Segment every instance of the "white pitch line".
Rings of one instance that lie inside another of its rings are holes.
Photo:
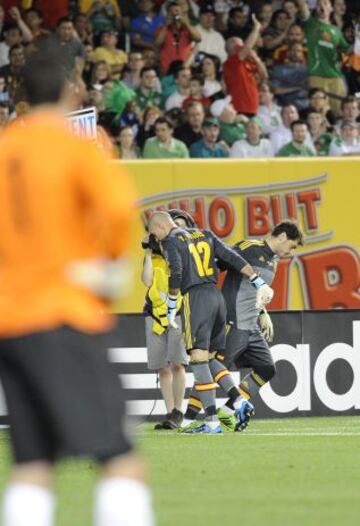
[[[249,436],[253,437],[257,436],[266,437],[270,437],[303,436],[360,436],[360,432],[294,432],[255,432],[248,431],[240,433],[234,433],[234,434],[244,436]],[[135,436],[139,436],[147,438],[155,435],[158,436],[179,436],[179,433],[165,432],[161,431],[156,433],[155,432],[135,433]],[[233,433],[226,432],[226,433],[215,435],[213,436],[227,436]],[[194,436],[191,434],[183,434],[180,436]],[[200,432],[197,436],[204,436]]]

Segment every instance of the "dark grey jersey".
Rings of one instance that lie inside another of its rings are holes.
[[[258,323],[259,309],[256,308],[256,298],[257,292],[255,288],[246,277],[239,273],[223,262],[219,260],[218,265],[223,270],[227,270],[227,274],[223,284],[222,291],[225,299],[227,310],[227,322],[234,325],[239,329],[248,330],[258,330]],[[270,286],[274,277],[277,262],[279,258],[272,250],[266,241],[250,240],[246,240],[238,243],[233,246],[233,250],[244,258],[264,280]]]

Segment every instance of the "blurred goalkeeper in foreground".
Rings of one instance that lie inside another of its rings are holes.
[[[10,482],[5,492],[2,513],[2,526],[49,526],[53,524],[55,501],[51,490],[53,462],[61,455],[90,456],[100,463],[102,477],[96,489],[94,523],[98,526],[153,526],[149,489],[144,482],[144,467],[124,430],[124,404],[118,378],[108,362],[106,352],[112,344],[111,331],[113,320],[106,312],[108,303],[117,293],[123,275],[121,260],[129,249],[130,224],[134,217],[135,193],[126,175],[116,166],[105,161],[94,144],[71,135],[64,124],[64,113],[68,111],[69,87],[57,59],[38,55],[25,67],[24,80],[29,102],[35,109],[21,124],[14,123],[0,138],[0,376],[7,402],[15,461]]]

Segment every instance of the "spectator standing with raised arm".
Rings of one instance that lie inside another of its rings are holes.
[[[315,16],[311,15],[307,0],[298,0],[298,5],[304,24],[308,48],[308,55],[307,60],[309,72],[309,86],[323,88],[330,96],[330,106],[337,116],[340,114],[340,99],[346,95],[347,90],[341,70],[341,66],[339,58],[339,52],[341,51],[346,53],[350,51],[351,47],[344,37],[339,28],[330,22],[330,17],[333,9],[330,0],[317,0]]]
[[[234,37],[229,39],[226,44],[227,49],[229,56],[223,66],[223,74],[226,87],[229,94],[232,98],[232,102],[237,112],[250,116],[256,115],[259,105],[259,96],[258,79],[263,80],[267,78],[267,71],[265,66],[254,50],[260,34],[261,24],[254,15],[252,17],[254,25],[252,30],[245,43],[239,38]]]

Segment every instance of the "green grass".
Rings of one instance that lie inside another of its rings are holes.
[[[229,526],[233,524],[256,526],[260,525],[273,526],[359,526],[360,519],[360,419],[356,417],[335,417],[253,421],[246,432],[238,434],[228,433],[221,436],[185,436],[170,432],[155,432],[149,424],[139,428],[138,441],[151,466],[155,503],[159,526]],[[60,463],[56,472],[56,487],[59,497],[58,526],[91,526],[91,500],[97,469],[88,461]],[[4,486],[9,467],[9,450],[7,433],[3,430],[0,434],[0,489]]]

